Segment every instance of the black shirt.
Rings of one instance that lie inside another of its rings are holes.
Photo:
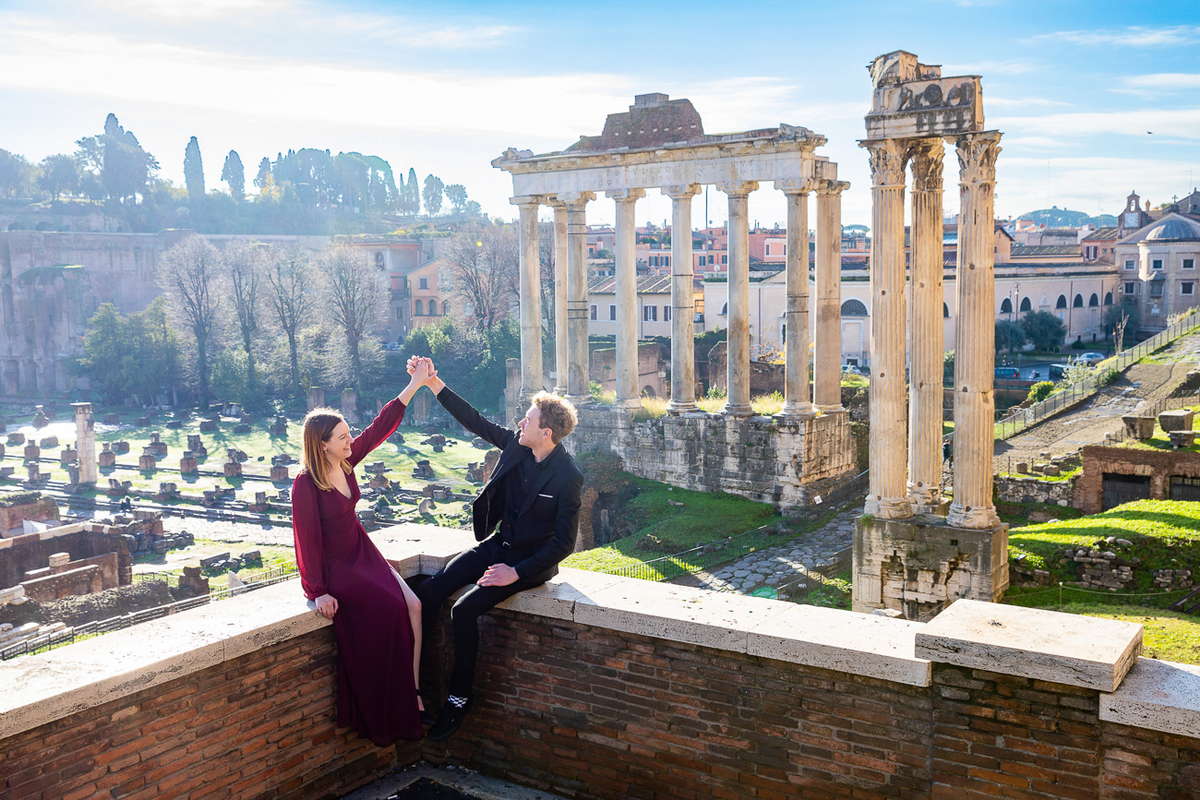
[[[524,507],[536,478],[549,464],[554,451],[538,463],[530,450],[528,455],[512,468],[505,477],[505,512],[500,528],[502,539],[509,540],[509,531],[515,522],[520,511]]]

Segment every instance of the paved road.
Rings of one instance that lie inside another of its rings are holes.
[[[1085,445],[1103,442],[1106,434],[1115,432],[1122,427],[1121,417],[1138,411],[1156,401],[1169,396],[1182,385],[1188,372],[1195,370],[1200,362],[1200,334],[1192,334],[1179,340],[1155,356],[1156,363],[1142,363],[1133,365],[1116,381],[1080,404],[1009,439],[996,441],[994,466],[997,473],[1013,471],[1016,463],[1039,461],[1041,452],[1048,452],[1055,456],[1073,453]]]

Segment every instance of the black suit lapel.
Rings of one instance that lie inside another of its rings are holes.
[[[514,444],[508,450],[502,451],[502,455],[487,485],[481,490],[481,494],[497,485],[500,480],[518,464],[522,457],[532,454],[530,450],[522,445]]]
[[[537,471],[522,505],[518,512],[518,516],[525,514],[530,508],[538,495],[555,474],[555,463],[560,450],[555,449],[554,453],[542,467]]]

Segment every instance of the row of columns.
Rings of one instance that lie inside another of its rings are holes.
[[[942,503],[943,305],[942,190],[943,143],[940,138],[868,140],[862,143],[870,153],[873,202],[871,274],[871,346],[870,439],[871,467],[865,512],[886,519],[936,511]],[[1000,133],[982,132],[954,137],[960,168],[957,283],[959,317],[955,341],[953,497],[946,520],[953,526],[981,529],[998,524],[992,498],[994,336],[994,185]],[[912,201],[912,252],[908,308],[905,293],[904,189],[906,164],[911,164],[914,178]],[[910,355],[906,380],[905,345]]]
[[[775,184],[786,194],[788,214],[785,396],[783,415],[799,417],[842,410],[840,398],[840,279],[841,193],[849,186],[845,182],[812,179]],[[592,191],[548,196],[519,196],[510,201],[519,208],[520,261],[521,389],[525,398],[543,388],[538,210],[545,202],[554,212],[554,296],[556,391],[577,403],[588,398],[587,203],[596,198]],[[717,185],[728,197],[727,414],[740,417],[752,414],[750,391],[749,215],[747,198],[759,185],[751,181]],[[699,184],[662,187],[662,192],[672,199],[672,275],[671,414],[697,410],[695,390],[693,258],[691,208]],[[637,333],[636,202],[645,196],[644,188],[605,192],[615,203],[616,404],[629,409],[640,406]],[[808,195],[817,194],[815,359],[810,379]]]

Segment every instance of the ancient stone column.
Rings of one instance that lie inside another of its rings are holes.
[[[591,191],[558,195],[567,208],[567,335],[568,346],[567,397],[577,403],[586,401],[589,397],[588,306],[587,297],[587,241],[586,204],[596,196]]]
[[[818,411],[828,413],[844,411],[841,401],[841,195],[850,183],[826,180],[819,183],[817,189],[816,268],[816,315],[814,369],[814,401]]]
[[[955,137],[960,168],[960,208],[958,229],[957,302],[959,317],[956,332],[953,486],[953,501],[946,521],[953,526],[979,529],[990,528],[1000,523],[992,501],[994,429],[994,322],[995,318],[994,267],[994,192],[996,160],[1000,151],[1000,132],[990,131]]]
[[[753,412],[750,400],[749,364],[750,358],[749,307],[749,253],[748,194],[759,187],[756,181],[719,184],[718,189],[728,195],[728,260],[727,285],[728,322],[727,335],[727,398],[723,413],[732,416],[750,416]]]
[[[616,349],[615,353],[616,407],[633,410],[640,407],[638,379],[638,330],[637,317],[636,230],[635,211],[636,201],[646,194],[641,188],[607,192],[615,202],[615,300],[617,311]]]
[[[693,197],[700,191],[697,184],[665,187],[661,191],[672,199],[672,275],[671,294],[672,316],[671,361],[671,395],[667,412],[678,414],[697,410],[695,388],[694,333],[695,301],[693,283],[694,276],[691,214]]]
[[[554,213],[553,232],[554,308],[555,340],[555,381],[554,392],[565,396],[569,361],[567,325],[567,272],[568,260],[567,211],[566,205],[557,199],[550,203]]]
[[[522,400],[526,400],[544,387],[541,334],[540,261],[538,214],[541,198],[537,196],[519,196],[509,200],[519,208],[519,291],[520,313],[521,377],[521,390]]]
[[[887,139],[862,142],[869,151],[873,185],[872,246],[870,268],[871,314],[870,456],[869,491],[863,512],[881,518],[901,518],[911,516],[912,511],[907,492],[906,469],[907,448],[905,354],[904,152],[899,141]]]
[[[783,416],[811,416],[815,410],[812,400],[809,361],[809,258],[808,235],[808,200],[812,185],[812,181],[803,181],[793,184],[776,184],[785,194],[787,209],[786,292],[785,325],[785,374]]]
[[[79,484],[95,484],[98,479],[98,464],[96,450],[96,439],[94,429],[94,420],[91,403],[72,403],[75,412],[77,460],[79,464]]]
[[[914,142],[909,151],[913,177],[911,222],[912,242],[909,324],[910,354],[908,482],[909,496],[917,513],[932,513],[941,501],[944,337],[943,308],[943,245],[942,178],[943,144],[941,139],[931,138]]]

